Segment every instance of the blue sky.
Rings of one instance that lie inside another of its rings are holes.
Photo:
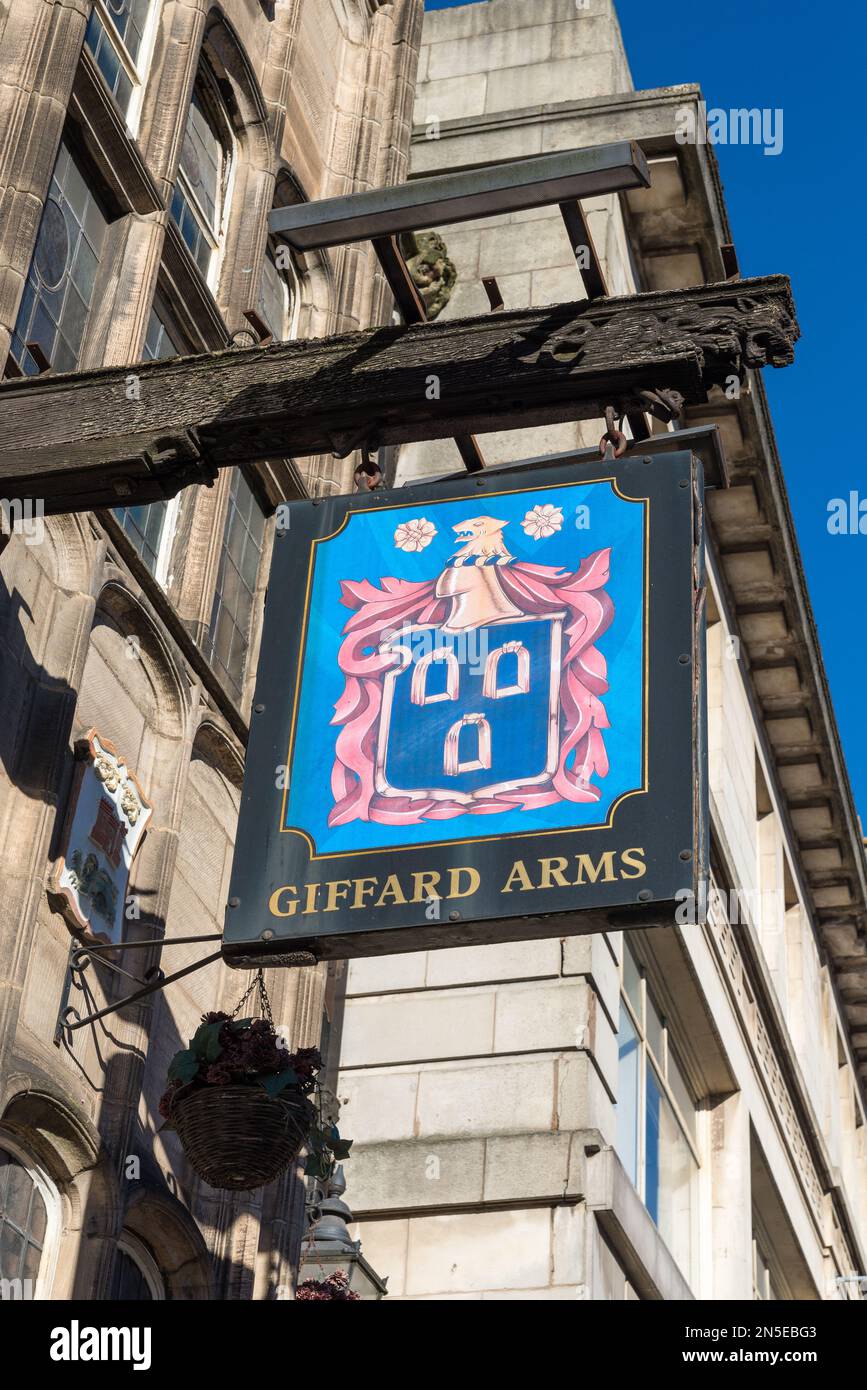
[[[742,5],[689,5],[680,0],[618,0],[617,9],[636,89],[699,82],[709,108],[783,108],[783,149],[778,156],[765,156],[757,146],[716,146],[741,271],[745,276],[784,272],[791,276],[802,335],[793,367],[764,373],[793,514],[849,773],[860,814],[867,829],[867,722],[864,717],[867,662],[862,606],[867,600],[867,535],[830,535],[828,503],[854,491],[867,502],[867,468],[860,443],[867,372],[862,362],[862,329],[866,308],[862,266],[865,219],[864,173],[859,164],[863,145],[862,79],[856,55],[865,52],[867,21],[860,5],[818,6],[805,0],[754,0]],[[426,0],[427,9],[450,8],[455,0]]]

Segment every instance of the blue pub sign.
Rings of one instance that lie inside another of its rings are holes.
[[[401,490],[288,504],[276,533],[223,951],[228,963],[239,967],[566,934],[674,921],[674,910],[707,874],[701,464],[685,452],[578,465],[572,458]]]

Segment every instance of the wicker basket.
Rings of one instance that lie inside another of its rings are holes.
[[[272,1099],[258,1086],[228,1085],[192,1088],[172,1101],[171,1118],[190,1165],[203,1180],[213,1187],[234,1190],[252,1190],[269,1184],[284,1172],[301,1151],[310,1133],[313,1106],[301,1095]]]

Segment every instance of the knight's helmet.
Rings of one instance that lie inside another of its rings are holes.
[[[521,612],[509,599],[502,586],[499,570],[512,562],[514,558],[505,546],[502,531],[507,522],[481,516],[458,524],[453,528],[463,545],[450,559],[436,581],[436,596],[451,599],[450,611],[442,627],[443,632],[458,632],[520,616]]]

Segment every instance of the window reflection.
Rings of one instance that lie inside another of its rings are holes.
[[[134,91],[141,80],[139,64],[150,0],[96,0],[86,29],[85,44],[93,55],[98,67],[118,106],[124,114],[128,113]]]
[[[256,586],[264,541],[265,525],[264,514],[242,472],[236,468],[233,473],[216,590],[208,636],[208,655],[227,682],[234,696],[240,701],[253,615]]]
[[[170,209],[171,216],[199,269],[207,276],[210,269],[213,255],[218,246],[224,220],[224,202],[230,159],[229,124],[213,81],[203,63],[200,69],[190,104],[176,183]]]
[[[666,1020],[653,997],[630,947],[624,944],[623,981],[618,1039],[619,1057],[616,1148],[624,1167],[675,1260],[688,1280],[695,1282],[697,1265],[697,1157],[693,1147],[696,1131],[696,1106],[673,1049]]]
[[[639,1093],[639,1049],[638,1038],[625,1007],[621,1003],[620,1014],[620,1027],[618,1040],[619,1060],[617,1117],[617,1151],[633,1184],[638,1186],[638,1168],[639,1158],[638,1135]]]
[[[34,1288],[39,1271],[47,1227],[47,1214],[45,1202],[29,1172],[17,1159],[4,1150],[0,1150],[0,1280],[30,1280]]]

